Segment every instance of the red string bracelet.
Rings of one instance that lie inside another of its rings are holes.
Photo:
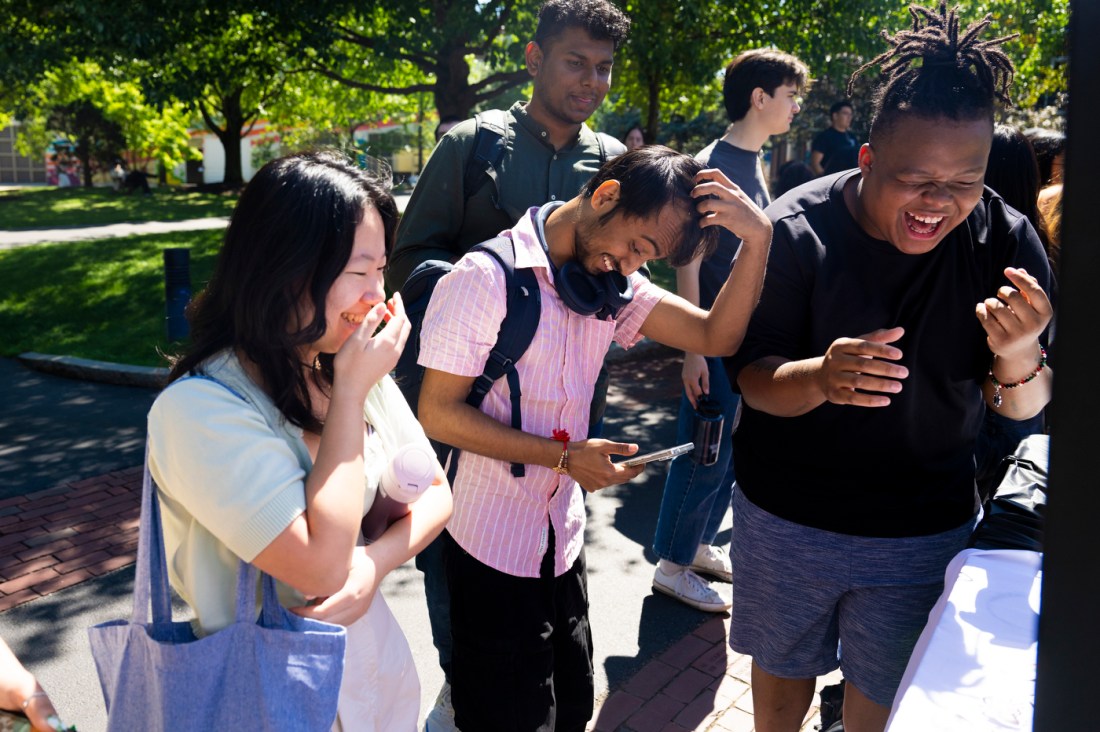
[[[552,439],[556,441],[561,441],[563,446],[561,456],[557,465],[552,468],[556,473],[562,475],[568,474],[568,444],[570,437],[568,431],[561,429],[554,429],[552,432]]]

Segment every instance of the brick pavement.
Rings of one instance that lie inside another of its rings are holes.
[[[754,728],[750,687],[751,658],[732,651],[728,646],[729,616],[724,614],[712,618],[653,659],[618,689],[613,689],[597,708],[589,730],[593,732],[751,732]],[[804,732],[813,731],[819,722],[818,709],[819,696],[815,692],[814,701],[802,726]],[[817,690],[841,680],[838,671],[818,679]]]
[[[140,508],[142,468],[138,466],[56,486],[24,495],[0,500],[0,612],[126,566],[135,561]]]

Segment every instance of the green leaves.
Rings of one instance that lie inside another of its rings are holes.
[[[231,151],[253,121],[262,115],[288,129],[287,141],[317,139],[338,129],[346,136],[352,124],[421,114],[425,98],[442,115],[468,116],[475,108],[516,96],[529,79],[523,67],[523,48],[534,33],[539,0],[328,0],[319,3],[296,0],[144,0],[132,4],[109,0],[0,0],[0,16],[9,21],[0,37],[0,123],[8,113],[32,120],[43,119],[50,103],[87,97],[123,127],[129,147],[170,165],[190,155],[182,132],[189,122],[203,120]],[[596,126],[642,116],[651,138],[663,125],[682,133],[725,126],[720,97],[720,71],[739,51],[771,45],[799,56],[822,83],[808,95],[808,109],[795,122],[816,129],[826,121],[808,113],[828,106],[856,67],[887,48],[878,32],[908,27],[906,4],[892,0],[762,0],[739,3],[711,0],[620,0],[633,22],[630,38],[617,55],[611,95],[592,123]],[[1059,103],[1067,85],[1065,32],[1069,0],[981,0],[964,8],[965,22],[993,13],[995,34],[1022,33],[1005,47],[1017,66],[1016,99],[1022,109]],[[857,127],[867,120],[867,101],[857,98]],[[26,135],[38,145],[44,135],[40,126]],[[229,175],[239,175],[240,160],[228,159]],[[72,69],[93,62],[97,72]]]
[[[772,46],[796,55],[809,66],[812,76],[823,81],[807,95],[809,109],[796,118],[796,125],[807,124],[807,133],[828,123],[822,116],[806,113],[824,108],[841,95],[854,69],[888,48],[879,34],[881,30],[896,31],[909,26],[907,4],[893,0],[762,0],[753,3],[677,0],[625,0],[620,4],[633,21],[630,39],[617,56],[612,93],[604,109],[597,113],[596,125],[641,117],[649,139],[670,140],[660,130],[664,125],[681,125],[707,110],[724,127],[720,90],[720,71],[733,57],[744,50]],[[976,21],[989,11],[995,17],[991,37],[1019,32],[1022,37],[1007,44],[1006,51],[1018,67],[1014,88],[1018,108],[1058,103],[1067,86],[1066,39],[1069,0],[985,0],[963,7],[964,23]],[[857,97],[857,125],[869,122],[869,100]]]

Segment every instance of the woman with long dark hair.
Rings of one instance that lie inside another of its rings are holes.
[[[271,161],[249,182],[234,212],[210,283],[189,309],[193,342],[173,364],[168,385],[149,414],[149,469],[158,486],[171,584],[194,611],[198,634],[215,633],[233,621],[238,561],[246,560],[278,581],[281,601],[298,614],[348,626],[348,641],[336,728],[346,730],[414,730],[419,709],[419,685],[408,644],[378,590],[384,576],[423,548],[440,532],[451,512],[450,492],[438,463],[433,484],[407,514],[367,547],[360,539],[360,521],[374,498],[384,470],[399,446],[428,442],[389,374],[406,342],[411,328],[398,295],[386,303],[382,277],[398,214],[391,194],[376,180],[335,153],[302,153]]]

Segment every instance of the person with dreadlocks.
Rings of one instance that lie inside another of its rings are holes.
[[[942,588],[946,564],[967,543],[977,512],[973,452],[984,406],[1017,421],[1037,414],[1050,399],[1051,371],[1046,362],[1045,333],[1052,314],[1049,265],[1032,225],[983,184],[997,102],[1007,103],[1014,68],[998,45],[1006,39],[980,40],[990,17],[961,30],[958,17],[943,4],[936,9],[911,6],[912,28],[885,37],[893,48],[855,72],[882,63],[868,143],[859,150],[858,169],[822,177],[768,207],[775,234],[761,299],[739,352],[725,363],[743,398],[743,416],[733,439],[736,486],[733,501],[731,647],[754,658],[751,678],[756,730],[799,730],[813,696],[816,677],[840,667],[846,680],[842,727],[849,732],[883,729],[910,653]]]

